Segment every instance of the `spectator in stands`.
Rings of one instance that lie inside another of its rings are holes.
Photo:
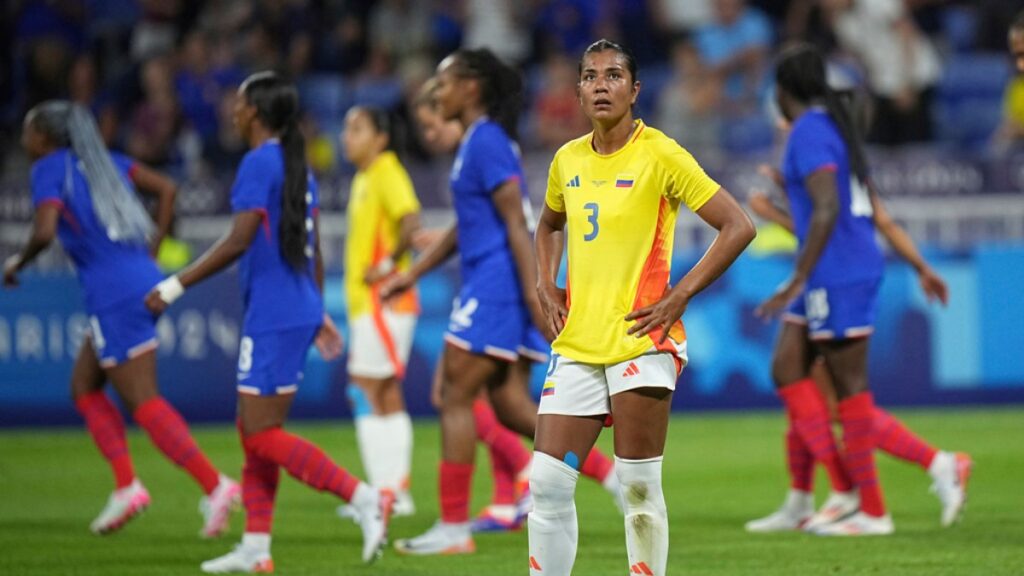
[[[711,24],[713,20],[713,0],[652,0],[650,6],[654,20],[669,37],[676,37],[693,34],[701,27]]]
[[[733,103],[752,104],[756,101],[757,93],[764,81],[766,69],[765,64],[771,47],[772,31],[770,22],[762,12],[748,6],[745,0],[716,0],[715,5],[715,16],[713,22],[698,29],[694,42],[703,60],[725,83],[725,96]]]
[[[429,68],[434,62],[425,63],[431,52],[432,11],[429,2],[409,0],[383,0],[377,4],[370,14],[369,29],[371,61],[383,57],[391,62],[394,70],[402,77],[412,76],[416,71],[425,67]]]
[[[541,60],[552,52],[567,54],[579,53],[589,45],[595,35],[595,28],[600,18],[600,3],[589,0],[543,0],[535,13],[533,24],[533,32],[536,46],[534,57]]]
[[[17,14],[17,20],[14,27],[16,59],[23,62],[24,76],[15,80],[24,82],[23,105],[32,106],[44,100],[65,97],[68,75],[74,56],[85,44],[85,2],[78,0],[46,1],[40,0],[27,0]]]
[[[1008,35],[1009,50],[1013,59],[1016,69],[1018,73],[1024,74],[1024,9],[1016,15],[1011,25]]]
[[[556,149],[569,140],[575,139],[589,131],[589,124],[580,110],[576,90],[576,81],[577,75],[574,63],[563,54],[552,54],[544,64],[544,77],[534,105],[533,121],[535,138],[540,146],[552,150]]]
[[[1011,25],[1008,34],[1008,46],[1018,74],[1012,78],[1006,88],[1003,101],[1003,120],[994,137],[994,146],[998,150],[1024,145],[1024,11],[1021,11]]]
[[[464,38],[463,47],[470,49],[487,48],[491,50],[504,61],[514,64],[522,64],[530,56],[529,5],[519,0],[466,0],[465,13]]]
[[[841,47],[858,57],[866,69],[869,87],[876,98],[875,122],[869,136],[869,141],[889,145],[926,141],[932,139],[931,106],[935,86],[940,79],[941,67],[938,54],[927,38],[920,32],[902,0],[825,0],[823,5],[827,12]]]
[[[167,164],[173,156],[174,141],[177,134],[179,109],[174,95],[171,64],[166,57],[156,57],[145,62],[140,71],[140,81],[144,99],[135,108],[132,114],[127,143],[127,149],[130,155],[145,163],[160,166]]]
[[[689,38],[681,37],[674,42],[672,48],[672,72],[671,80],[658,96],[655,116],[662,131],[688,150],[701,152],[719,148],[719,134],[720,122],[718,106],[723,92],[723,85],[719,77],[703,62],[695,45]]]
[[[105,144],[109,146],[113,144],[117,136],[119,124],[119,118],[114,101],[108,93],[100,88],[98,74],[95,59],[91,53],[84,53],[77,57],[71,67],[68,82],[69,99],[88,108],[93,114],[96,119],[100,132]]]
[[[210,40],[206,32],[201,30],[192,30],[185,36],[179,55],[179,69],[174,79],[175,94],[185,124],[195,132],[202,144],[203,152],[210,152],[218,145],[218,107],[225,94],[233,93],[244,78],[243,72],[232,65],[222,66],[213,59]]]

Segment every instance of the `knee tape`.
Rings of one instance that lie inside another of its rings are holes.
[[[574,494],[579,472],[563,462],[547,454],[540,452],[534,452],[530,481],[531,494],[534,502],[534,513],[547,514],[558,514],[572,510],[574,506]]]
[[[615,458],[615,470],[621,485],[622,499],[626,515],[641,513],[664,515],[666,507],[662,487],[662,465],[663,457],[659,456],[654,458],[639,460],[632,460]]]

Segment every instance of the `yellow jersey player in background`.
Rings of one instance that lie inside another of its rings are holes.
[[[406,410],[401,384],[411,349],[419,308],[417,292],[413,289],[385,302],[379,295],[380,282],[391,274],[407,270],[411,262],[410,248],[413,236],[420,228],[420,206],[411,181],[394,150],[391,119],[385,110],[358,106],[348,112],[342,137],[346,158],[357,167],[347,208],[344,282],[349,325],[348,392],[354,417],[359,448],[368,480],[375,488],[393,490],[396,496],[393,512],[395,516],[409,516],[416,510],[408,489],[413,441],[411,420]],[[352,515],[352,507],[342,506],[338,512],[344,516]]]
[[[755,236],[753,224],[731,195],[706,175],[690,154],[660,132],[633,118],[632,108],[640,89],[634,57],[621,46],[603,39],[589,46],[581,59],[578,93],[582,109],[592,122],[593,132],[560,148],[552,162],[545,205],[537,232],[538,289],[554,351],[540,403],[531,484],[535,510],[528,517],[531,574],[570,575],[579,539],[574,498],[580,455],[589,454],[609,414],[615,423],[615,467],[622,487],[629,572],[661,576],[667,571],[668,521],[661,483],[662,460],[674,386],[686,360],[686,342],[681,317],[691,299],[724,272]],[[683,204],[719,232],[702,259],[673,287],[668,286],[676,216]],[[565,290],[556,285],[565,239],[568,243],[568,282]]]

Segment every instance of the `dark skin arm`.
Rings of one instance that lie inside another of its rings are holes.
[[[564,247],[564,230],[566,223],[566,214],[552,209],[545,203],[539,220],[535,238],[535,247],[537,258],[538,277],[536,290],[545,319],[544,323],[539,325],[547,339],[554,340],[563,329],[568,313],[566,290],[557,286],[556,282],[558,275]]]
[[[381,287],[380,294],[383,299],[391,298],[411,288],[419,278],[448,259],[457,250],[457,228],[453,225],[444,232],[413,264],[408,272],[396,274],[387,279]]]
[[[45,203],[38,207],[34,216],[32,231],[28,241],[19,254],[15,254],[8,258],[4,266],[4,287],[14,287],[18,285],[17,273],[30,263],[44,250],[50,245],[55,238],[61,213],[59,207],[53,204]]]
[[[316,336],[314,344],[325,361],[330,361],[340,356],[344,347],[344,341],[331,316],[325,311],[323,317],[323,322]],[[314,279],[321,294],[323,294],[324,277],[325,275],[320,242],[319,221],[318,215],[314,215],[314,244],[315,248],[314,267]]]
[[[875,227],[885,238],[888,243],[903,259],[913,266],[918,275],[920,285],[928,300],[932,301],[937,300],[945,306],[948,302],[948,287],[944,281],[929,265],[920,253],[913,241],[904,229],[891,217],[873,186],[869,185],[870,197],[873,209],[873,216]]]
[[[155,256],[163,239],[169,232],[174,212],[174,203],[177,192],[177,184],[166,176],[146,166],[136,163],[132,171],[132,179],[138,191],[148,196],[156,197],[158,201],[155,221],[156,225],[156,233],[150,242],[150,253]]]
[[[823,252],[837,220],[839,212],[839,203],[835,172],[827,169],[822,169],[814,172],[805,179],[805,186],[809,193],[813,205],[810,223],[805,243],[797,258],[796,267],[792,276],[768,299],[756,309],[755,314],[763,318],[774,317],[803,292],[806,282]]]
[[[399,222],[399,238],[395,248],[390,257],[392,262],[396,262],[405,255],[406,252],[411,249],[413,241],[413,237],[418,233],[421,227],[420,222],[420,215],[417,211],[406,215],[401,218]],[[364,282],[369,285],[375,284],[391,273],[391,271],[383,272],[375,268],[370,268],[366,273],[364,277]]]
[[[236,214],[231,230],[204,254],[178,274],[181,284],[187,288],[226,268],[244,254],[261,228],[263,217],[262,213],[257,211],[247,211]],[[154,289],[147,296],[145,301],[148,309],[155,314],[162,314],[168,305],[160,298],[159,293]]]
[[[660,343],[666,339],[672,324],[679,320],[685,311],[690,300],[723,274],[754,238],[757,233],[748,215],[725,189],[721,189],[696,212],[701,219],[717,230],[718,234],[701,259],[689,272],[656,303],[634,311],[626,316],[626,320],[637,321],[627,332],[640,338],[659,328],[662,332]]]
[[[544,326],[544,318],[536,292],[537,278],[537,267],[523,205],[522,191],[517,180],[508,180],[497,188],[492,197],[495,206],[506,226],[509,244],[519,277],[521,292],[535,326]]]

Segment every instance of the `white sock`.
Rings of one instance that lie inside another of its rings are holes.
[[[938,451],[934,457],[927,471],[933,479],[937,479],[948,473],[951,469],[955,469],[955,456],[951,453],[943,451]]]
[[[254,533],[244,532],[242,539],[242,547],[260,554],[269,554],[270,550],[271,536],[269,533]]]
[[[533,458],[530,485],[534,507],[528,518],[530,573],[546,576],[570,576],[575,559],[578,541],[578,528],[574,494],[579,472],[563,462],[545,453],[535,452]]]
[[[378,493],[375,489],[365,482],[360,482],[356,489],[353,493],[352,498],[349,503],[357,508],[363,508],[376,507],[378,503]]]
[[[625,515],[626,542],[630,571],[634,573],[651,574],[655,576],[663,576],[666,572],[669,539],[667,513],[661,482],[663,457],[659,456],[654,458],[639,460],[630,460],[617,458],[615,468],[620,481]]]
[[[791,488],[788,493],[782,508],[797,516],[811,516],[814,512],[814,494],[811,492],[807,492]]]
[[[408,413],[403,411],[383,416],[371,414],[359,417],[355,421],[358,442],[362,460],[369,483],[378,488],[386,488],[399,492],[406,484],[410,475],[412,448],[412,425]]]

